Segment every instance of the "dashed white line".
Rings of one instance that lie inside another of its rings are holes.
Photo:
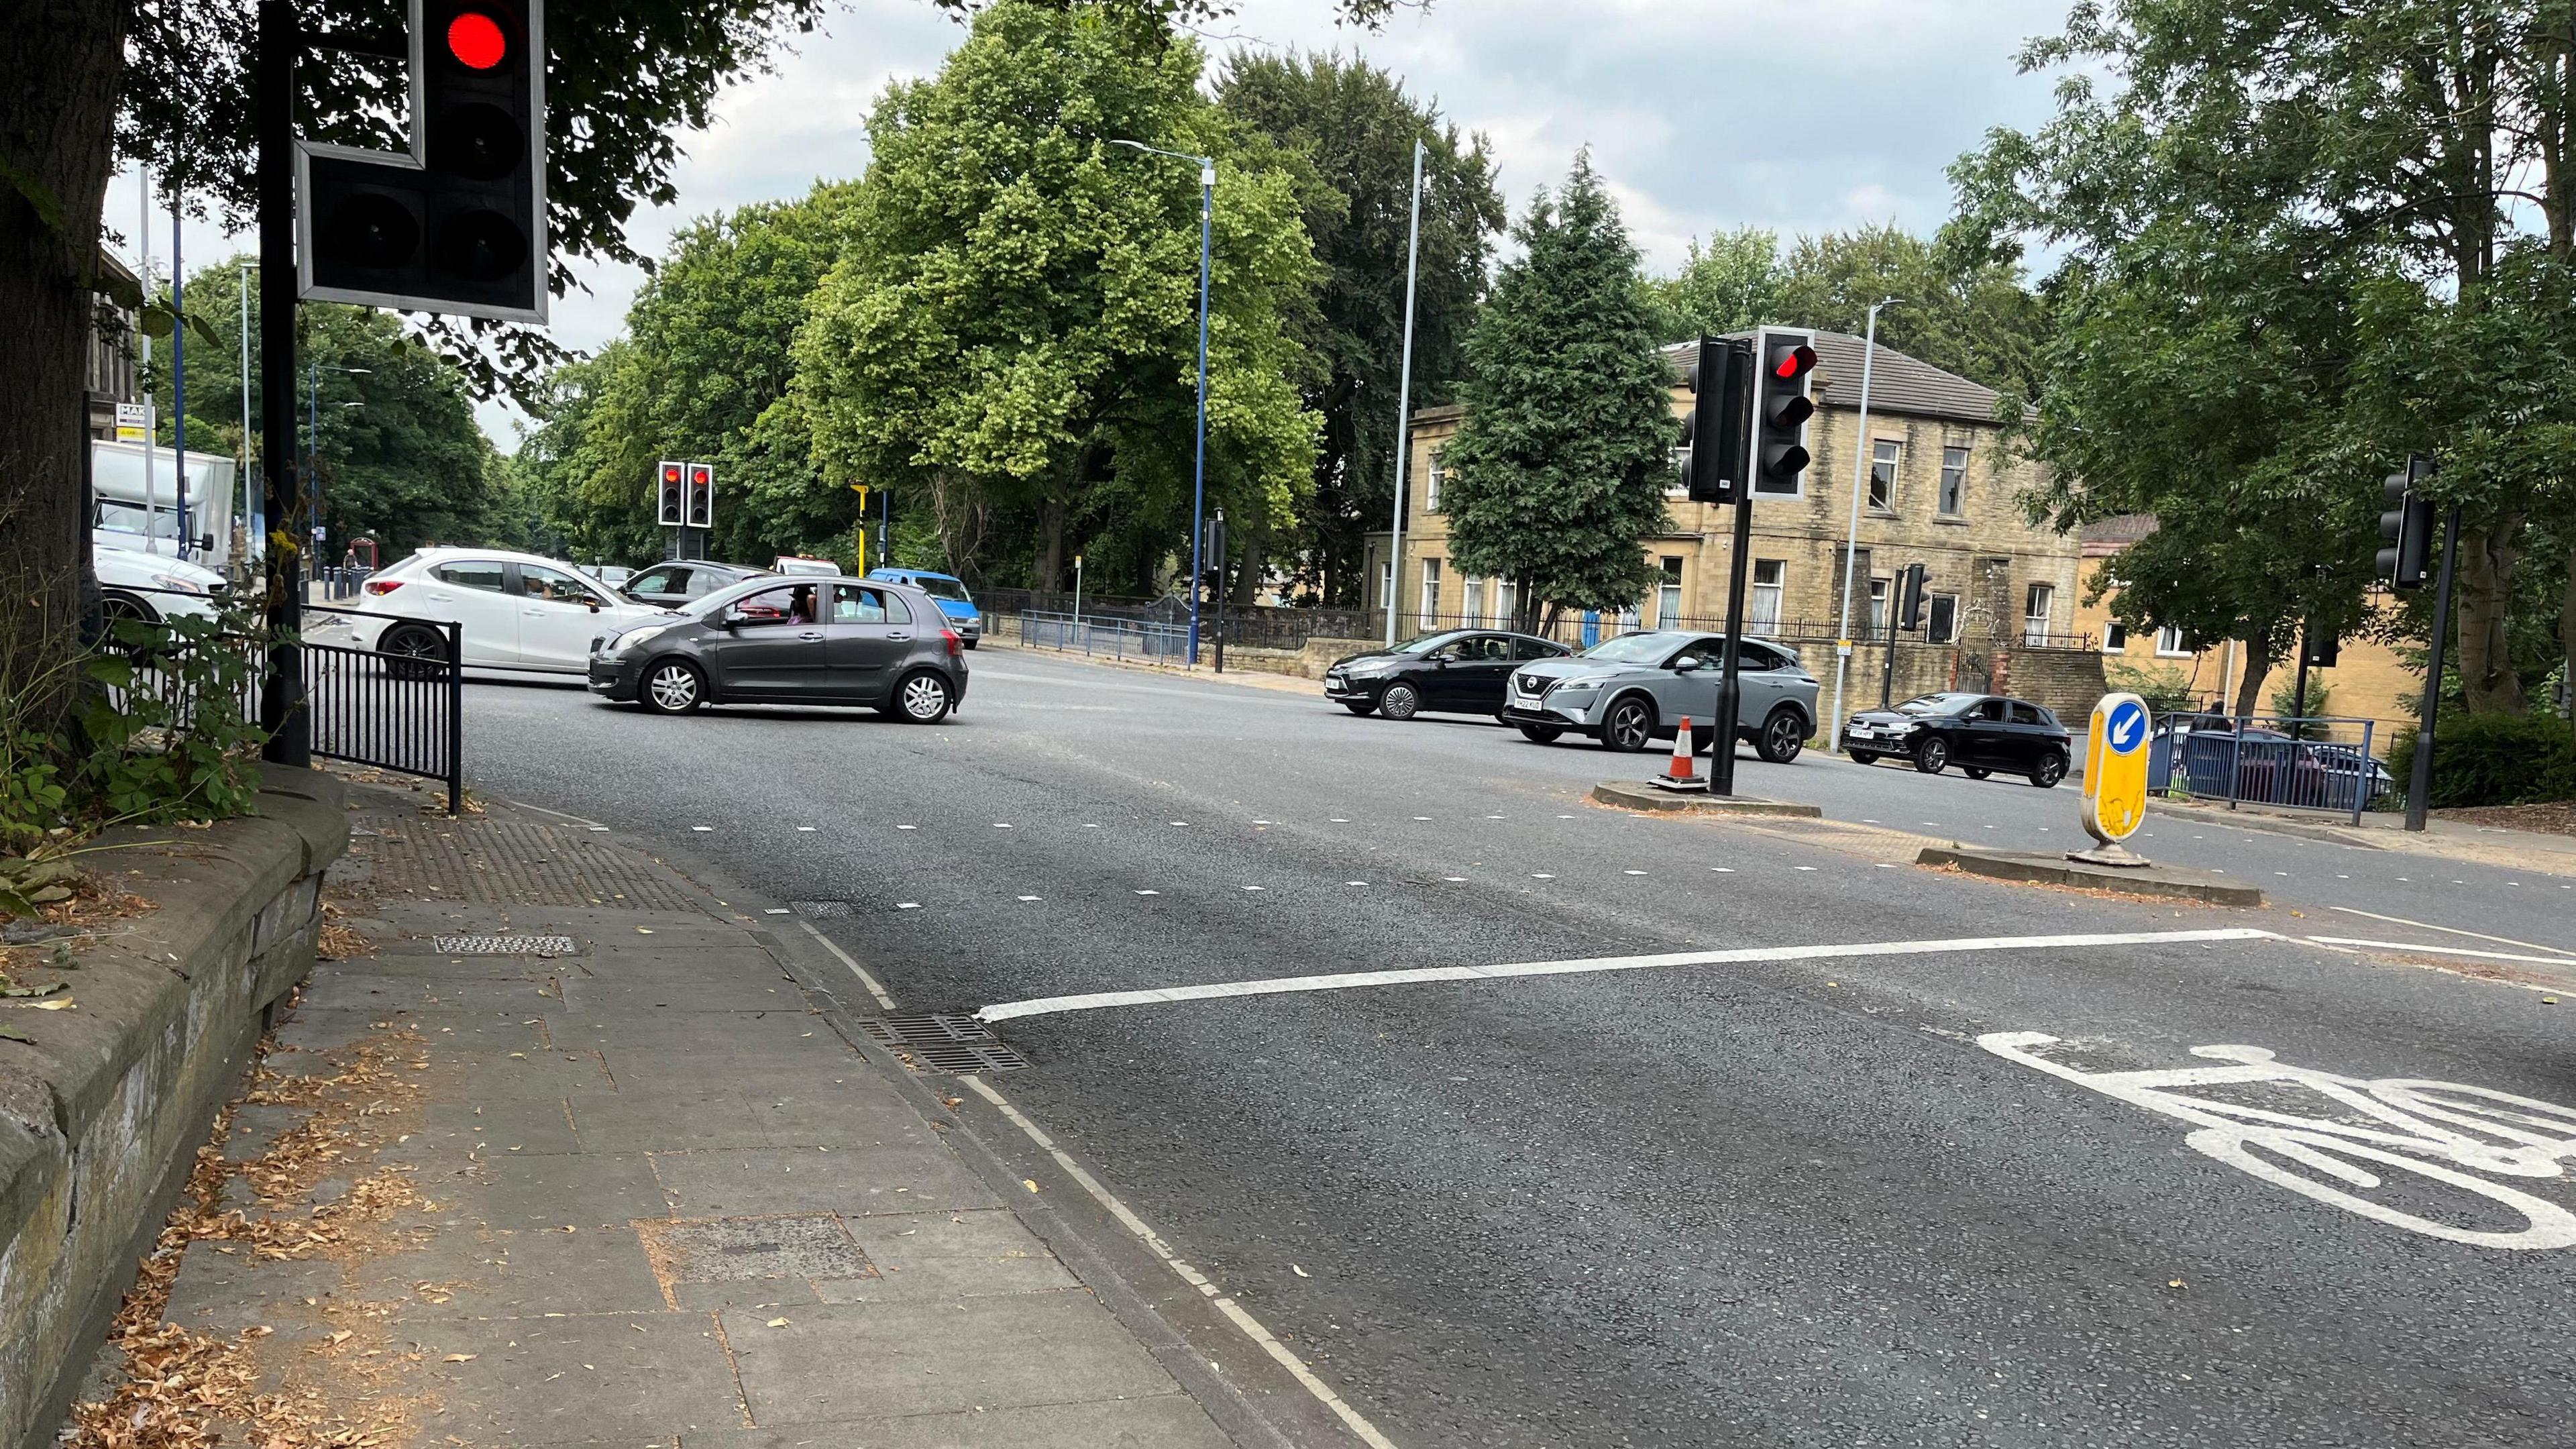
[[[773,915],[787,915],[792,914],[791,908],[765,908],[764,914]]]
[[[1531,878],[1541,880],[1551,880],[1556,878],[1553,874],[1547,873],[1533,873]]]
[[[2042,949],[2078,949],[2130,945],[2162,945],[2284,939],[2259,928],[2219,928],[2165,932],[2101,933],[1776,946],[1475,966],[1417,968],[1208,983],[1161,988],[1047,997],[989,1005],[974,1014],[987,1023],[1031,1016],[1132,1006],[1397,985],[1604,972],[1680,966],[1744,964]]]
[[[812,833],[816,831],[817,827],[809,825],[795,827],[799,833]]]
[[[1266,887],[1261,885],[1246,885],[1241,888],[1247,892],[1261,892],[1266,890]]]
[[[895,828],[900,831],[909,831],[916,830],[917,826],[909,824],[898,824]]]
[[[918,902],[898,902],[896,907],[900,910],[916,910],[921,908]]]
[[[2533,950],[2558,953],[2559,957],[2576,957],[2576,953],[2544,944],[2497,936],[2341,906],[2329,907],[2336,912],[2394,924],[2398,924]]]
[[[1627,869],[1622,873],[1632,876],[1643,876],[1647,874],[1647,871],[1636,869]]]
[[[1017,900],[1024,903],[1036,903],[1041,902],[1042,898],[1034,895],[1018,895]]]
[[[714,827],[705,825],[694,825],[690,828],[693,833],[712,833]]]
[[[1151,889],[1137,889],[1134,893],[1140,896],[1156,896],[1160,894],[1159,890]]]
[[[1734,868],[1721,866],[1711,866],[1707,868],[1712,872],[1721,873],[1735,873]]]
[[[837,958],[854,974],[877,1001],[881,1008],[892,1010],[897,1002],[871,973],[809,921],[800,921],[799,925],[816,941]]]
[[[2305,939],[2321,944],[2473,958],[2480,959],[2566,966],[2576,963],[2566,957],[2484,951],[2474,949],[2416,943],[2358,939],[2327,936],[2312,936]]]
[[[1444,881],[1450,883],[1463,883],[1468,879],[1463,877],[1448,876],[1443,878]]]

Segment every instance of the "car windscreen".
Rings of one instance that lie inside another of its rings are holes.
[[[962,583],[957,580],[926,575],[916,575],[912,581],[914,585],[935,598],[971,602],[971,598]]]
[[[1458,637],[1458,631],[1442,631],[1435,633],[1422,635],[1399,644],[1393,652],[1405,655],[1422,655],[1453,641]]]
[[[1658,633],[1633,633],[1605,640],[1584,651],[1581,657],[1626,663],[1657,664],[1676,647],[1675,636]]]
[[[1936,693],[1922,696],[1904,702],[1896,707],[1899,712],[1920,716],[1954,714],[1983,697],[1978,695],[1962,693]]]

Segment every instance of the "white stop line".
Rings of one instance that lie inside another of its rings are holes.
[[[2576,1245],[2576,1213],[2493,1179],[2560,1179],[2563,1161],[2576,1156],[2576,1110],[2484,1087],[2421,1079],[2361,1079],[2278,1062],[2270,1049],[2240,1045],[2197,1045],[2190,1054],[2219,1065],[2089,1073],[2045,1054],[2059,1039],[2039,1031],[1989,1033],[1976,1039],[1987,1052],[2195,1126],[2185,1142],[2199,1152],[2267,1182],[2388,1225],[2453,1242],[2506,1249],[2553,1249]],[[2470,1227],[2423,1216],[2356,1194],[2380,1186],[2390,1170],[2474,1196],[2479,1204],[2452,1199],[2463,1215],[2493,1221],[2499,1208],[2524,1225],[2512,1230]],[[2288,1083],[2324,1096],[2337,1116],[2306,1116],[2178,1090],[2193,1087],[2237,1088],[2267,1083]]]
[[[1844,944],[1773,946],[1476,966],[1433,967],[1275,978],[1035,998],[986,1006],[974,1014],[987,1023],[1039,1015],[1267,995],[1405,985],[1707,965],[1765,963],[2022,950],[2203,943],[2281,939],[2277,934],[2252,927],[2175,931],[1962,938]]]

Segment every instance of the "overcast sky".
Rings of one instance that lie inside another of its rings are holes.
[[[1560,179],[1578,148],[1589,145],[1652,269],[1677,265],[1691,236],[1747,223],[1796,234],[1888,221],[1927,231],[1950,209],[1944,167],[1996,125],[2032,126],[2048,113],[2050,78],[2018,75],[2012,59],[2023,39],[2059,27],[2068,0],[1455,0],[1400,13],[1375,35],[1335,27],[1326,0],[1246,0],[1239,14],[1207,29],[1215,55],[1237,47],[1357,51],[1395,74],[1464,128],[1488,135],[1516,217],[1535,187]],[[923,0],[852,0],[770,74],[745,81],[720,100],[716,125],[685,139],[676,206],[637,213],[629,234],[650,255],[688,217],[804,193],[818,177],[852,177],[866,168],[865,115],[890,79],[931,74],[964,31]],[[597,266],[584,273],[591,292],[556,299],[554,332],[568,348],[593,349],[615,333],[640,272]],[[132,237],[138,200],[130,173],[110,188],[108,223]],[[199,264],[248,241],[192,224],[184,241]],[[487,405],[482,420],[504,449],[515,441],[507,410]],[[1784,114],[1804,119],[1766,128],[1757,152],[1732,139]],[[156,225],[152,251],[167,270],[166,218]]]

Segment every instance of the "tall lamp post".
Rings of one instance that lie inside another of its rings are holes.
[[[1112,138],[1109,143],[1138,151],[1199,164],[1202,190],[1201,235],[1193,516],[1191,534],[1191,588],[1188,660],[1194,668],[1199,654],[1203,565],[1201,553],[1205,503],[1204,474],[1207,406],[1209,277],[1212,240],[1212,199],[1216,173],[1214,157],[1169,151],[1132,140]]]
[[[327,370],[354,375],[371,374],[373,369],[320,363],[316,360],[309,365],[308,410],[308,454],[307,475],[312,481],[308,496],[311,509],[312,528],[321,526],[322,510],[321,485],[318,469],[318,388],[320,371]],[[303,553],[308,557],[313,557],[311,527],[305,533]],[[306,574],[309,579],[319,577],[321,565],[317,558]],[[364,406],[361,402],[351,401],[335,405],[343,408]]]
[[[1899,300],[1890,296],[1868,307],[1853,476],[1842,580],[1832,721],[1827,748],[1832,750],[1840,740],[1846,676],[1852,647],[1851,615],[1858,523],[1871,452],[1868,425],[1875,347],[1875,327],[1880,309]],[[1894,646],[1892,636],[1886,645],[1892,657]]]
[[[1386,608],[1385,645],[1391,650],[1396,642],[1398,603],[1402,573],[1403,536],[1408,474],[1410,371],[1413,354],[1418,247],[1425,144],[1418,136],[1413,151],[1404,329],[1399,384],[1399,415],[1395,441],[1394,499],[1392,508]]]

